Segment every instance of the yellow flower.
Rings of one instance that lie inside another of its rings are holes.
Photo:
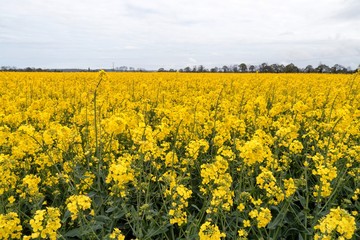
[[[330,212],[326,216],[319,220],[319,222],[314,228],[316,232],[316,236],[323,238],[321,239],[332,238],[336,234],[339,238],[351,239],[353,236],[356,229],[356,225],[355,218],[352,216],[345,210],[339,207],[337,208],[330,209]]]
[[[70,211],[72,220],[74,220],[78,218],[79,210],[86,210],[91,208],[91,200],[88,196],[84,195],[71,195],[66,201],[67,205],[67,209]]]
[[[22,234],[22,228],[18,214],[14,212],[10,212],[10,213],[3,215],[5,214],[0,214],[0,239],[20,239]]]
[[[243,226],[246,227],[250,227],[251,225],[250,220],[244,220],[243,222]]]
[[[242,229],[238,230],[238,236],[239,238],[237,239],[242,240],[246,240],[248,235],[248,233],[245,229]]]
[[[241,213],[245,208],[245,205],[242,203],[240,203],[237,208]]]
[[[258,227],[261,228],[266,227],[267,224],[271,221],[272,217],[270,210],[267,208],[260,208],[259,214],[257,216]]]
[[[202,164],[200,173],[202,178],[202,183],[203,187],[199,189],[205,194],[211,195],[210,208],[206,210],[209,213],[213,212],[217,212],[219,208],[229,211],[233,203],[234,192],[231,190],[232,178],[228,171],[229,162],[221,156],[215,156],[215,162],[207,164]]]
[[[39,185],[41,181],[40,177],[36,176],[32,174],[28,174],[23,178],[22,183],[23,189],[19,189],[18,192],[22,192],[22,194],[20,195],[22,198],[26,198],[26,196],[29,196],[30,198],[30,203],[34,197],[38,197],[42,195],[39,191]]]
[[[294,180],[291,178],[284,180],[285,194],[286,197],[290,197],[292,195],[296,192],[296,188]]]
[[[199,236],[200,240],[218,240],[222,238],[222,237],[226,237],[226,235],[225,233],[221,233],[218,227],[218,226],[212,224],[210,223],[212,222],[208,221],[201,225],[199,232]]]
[[[34,216],[29,222],[32,229],[31,239],[32,238],[36,239],[34,238],[50,239],[54,240],[57,239],[57,230],[61,227],[60,216],[60,210],[56,208],[50,207],[49,207],[45,209],[47,210],[37,210]]]
[[[270,210],[267,208],[263,208],[261,207],[259,212],[257,209],[255,209],[249,212],[249,214],[250,218],[255,219],[257,220],[257,224],[258,228],[262,228],[264,227],[271,221],[272,217]],[[245,227],[245,224],[244,225]]]
[[[254,164],[263,162],[265,160],[264,159],[268,157],[270,153],[270,149],[266,146],[264,146],[264,145],[260,139],[256,138],[252,140],[247,142],[242,146],[237,146],[237,150],[241,151],[240,152],[240,156],[244,159],[244,163],[248,166],[254,165]]]
[[[15,202],[15,200],[14,196],[10,196],[8,199],[9,203],[11,204]]]
[[[113,193],[122,196],[120,197],[124,197],[128,194],[127,193],[126,189],[127,185],[135,180],[134,170],[133,170],[131,165],[134,157],[129,154],[125,154],[114,162],[111,163],[109,169],[109,173],[106,179],[106,183],[111,184],[113,184],[111,188]]]
[[[252,218],[256,218],[257,217],[259,213],[258,214],[258,210],[255,209],[249,212],[249,216]]]
[[[109,238],[112,239],[121,240],[125,240],[125,236],[122,234],[121,230],[117,229],[119,228],[114,228],[112,233],[110,234]]]
[[[269,203],[271,204],[278,205],[284,198],[284,194],[281,190],[276,184],[276,179],[271,171],[267,169],[262,167],[261,169],[262,171],[256,178],[256,182],[260,189],[264,189],[266,192],[266,196],[270,197]]]
[[[290,152],[296,154],[300,154],[303,149],[303,147],[302,143],[297,140],[295,140],[290,144],[289,148]]]

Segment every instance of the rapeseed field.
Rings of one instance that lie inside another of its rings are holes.
[[[0,72],[0,186],[0,239],[270,239],[359,239],[360,149],[360,74],[213,74],[163,73],[100,73],[22,73]]]

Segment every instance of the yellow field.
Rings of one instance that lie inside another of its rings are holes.
[[[101,73],[16,73],[0,72],[0,214],[0,239],[46,239],[139,239],[359,239],[360,156],[360,75],[292,74],[195,74],[173,73]]]

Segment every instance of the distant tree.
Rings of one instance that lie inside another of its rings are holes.
[[[239,69],[237,65],[233,65],[232,67],[231,65],[232,72],[239,72]]]
[[[275,73],[279,73],[280,72],[279,69],[279,65],[277,64],[272,64],[271,66],[270,64],[271,71]]]
[[[249,71],[253,73],[254,71],[255,73],[255,69],[256,69],[254,65],[250,65],[249,67]]]
[[[165,69],[164,68],[160,68],[159,67],[158,72],[165,72]]]
[[[332,68],[331,66],[330,72],[331,70],[331,73],[346,73],[347,71],[347,69],[343,66],[339,64],[335,64]]]
[[[128,67],[126,66],[122,66],[117,69],[120,71],[127,71],[128,69]]]
[[[225,65],[222,67],[223,71],[223,72],[227,73],[225,72],[229,72],[229,67]]]
[[[259,70],[259,72],[266,72],[265,68],[266,69],[268,65],[267,63],[263,63],[261,64],[260,64],[258,68]]]
[[[259,72],[268,73],[269,73],[273,72],[272,68],[266,63],[263,63],[259,65]]]
[[[330,73],[330,69],[327,65],[323,64],[320,63],[318,67],[316,69],[315,67],[315,72],[322,73]]]
[[[204,72],[205,69],[203,65],[199,65],[197,69],[197,72]]]
[[[210,72],[217,73],[219,71],[218,67],[213,67],[215,68],[211,68],[210,71]]]
[[[191,72],[191,68],[188,66],[184,68],[184,72]]]
[[[16,67],[14,66],[1,66],[1,71],[18,71]],[[20,71],[23,69],[19,69]]]
[[[296,67],[293,63],[289,63],[291,64],[286,65],[284,71],[287,73],[295,73],[299,72],[299,70],[297,66]]]
[[[279,72],[284,73],[285,71],[285,66],[283,64],[279,64],[278,66]]]
[[[240,73],[241,72],[243,72],[244,73],[248,71],[247,66],[245,63],[241,63],[239,66]]]
[[[303,72],[308,73],[313,73],[315,71],[312,65],[308,65],[304,68]]]

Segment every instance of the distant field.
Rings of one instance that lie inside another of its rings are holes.
[[[0,200],[0,239],[37,239],[189,239],[359,239],[360,153],[360,74],[209,74],[163,73],[101,73],[22,73],[0,72]]]

